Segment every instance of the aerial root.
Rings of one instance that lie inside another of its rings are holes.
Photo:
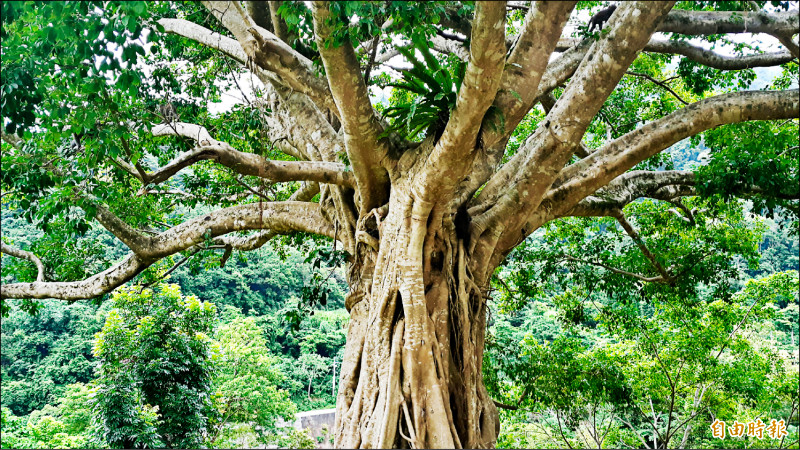
[[[406,436],[402,433],[402,427],[397,427],[402,437],[408,441],[412,449],[418,448],[416,444],[416,435],[410,416],[408,408],[406,402],[405,397],[402,401],[402,406],[407,427],[411,436],[410,438]]]

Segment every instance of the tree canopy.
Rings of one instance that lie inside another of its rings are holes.
[[[105,322],[127,334],[133,322],[180,306],[161,282],[171,275],[200,296],[210,274],[218,276],[215,302],[241,291],[244,254],[267,245],[305,249],[312,269],[299,292],[274,288],[275,283],[299,284],[300,272],[266,267],[259,295],[237,299],[239,308],[261,312],[287,304],[286,317],[298,331],[303,318],[330,302],[343,305],[350,315],[337,396],[335,443],[341,447],[490,447],[498,443],[497,387],[509,382],[577,423],[589,416],[547,393],[549,378],[562,369],[592,387],[571,389],[575,399],[611,414],[641,405],[643,389],[669,403],[662,418],[652,413],[652,446],[667,446],[679,429],[685,442],[706,389],[725,389],[702,378],[727,346],[743,352],[749,344],[734,345],[736,320],[759,314],[776,286],[791,286],[796,274],[772,276],[766,296],[755,285],[737,286],[740,270],[757,270],[761,224],[748,215],[766,215],[798,236],[799,171],[798,2],[766,1],[621,2],[601,27],[585,26],[604,2],[120,2],[6,2],[2,4],[2,200],[4,220],[24,219],[39,230],[32,236],[3,237],[2,314],[12,305],[35,313],[46,299],[102,301],[117,288],[166,293],[153,308]],[[549,298],[565,323],[597,322],[615,335],[619,345],[596,352],[571,338],[558,339],[548,348],[524,339],[527,355],[557,355],[548,367],[515,369],[518,355],[505,362],[484,357],[491,298],[521,309],[534,298]],[[170,338],[196,373],[203,372],[201,337],[211,326],[193,321]],[[619,367],[620,355],[635,347],[660,361],[662,376],[641,379]],[[202,437],[161,430],[142,400],[125,398],[157,435],[194,447]],[[308,402],[326,356],[305,350],[299,379],[307,378]],[[118,371],[147,398],[147,370]],[[228,396],[229,415],[271,423]],[[509,370],[484,382],[483,361]],[[675,398],[695,392],[696,404],[674,409]],[[226,333],[251,333],[252,324],[235,320]],[[224,392],[242,392],[242,385],[219,375]],[[267,369],[248,375],[281,383]],[[684,378],[670,372],[673,364],[692,369]],[[514,379],[529,369],[543,372],[532,380]],[[266,390],[260,394],[280,403],[281,393]],[[197,413],[197,434],[210,416]],[[679,304],[695,315],[675,317]],[[681,339],[699,340],[689,353]],[[197,399],[196,412],[212,404]],[[244,350],[238,357],[262,361]]]

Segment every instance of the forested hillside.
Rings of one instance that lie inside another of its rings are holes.
[[[532,257],[553,239],[575,239],[575,235],[552,229],[532,237],[498,274],[483,369],[491,393],[501,408],[500,448],[593,448],[641,447],[640,437],[652,446],[653,425],[666,434],[664,418],[671,414],[681,422],[704,410],[670,437],[685,447],[741,448],[741,440],[716,441],[709,435],[712,418],[790,417],[788,443],[797,438],[798,302],[797,293],[798,241],[789,229],[763,217],[739,218],[751,248],[736,242],[740,253],[731,255],[732,269],[721,271],[705,281],[725,285],[722,304],[709,285],[700,288],[693,299],[684,298],[676,305],[651,303],[639,297],[622,301],[595,279],[581,288],[577,282],[542,284],[542,270],[529,263],[544,259]],[[341,364],[349,316],[342,307],[342,285],[334,271],[328,284],[333,294],[327,306],[302,314],[302,290],[319,270],[296,249],[281,253],[268,246],[242,260],[233,259],[220,269],[218,259],[179,266],[164,283],[177,283],[182,293],[214,304],[215,314],[209,320],[212,347],[208,372],[217,374],[205,394],[230,395],[227,390],[255,389],[264,396],[238,408],[260,415],[267,424],[282,414],[334,406],[333,363]],[[112,309],[127,307],[111,297],[102,301],[42,301],[35,316],[14,306],[2,322],[3,448],[81,447],[103,445],[98,435],[97,390],[103,385],[96,346]],[[245,413],[225,421],[219,416],[231,412],[218,402],[208,424],[228,430],[208,444],[221,448],[255,444],[256,430],[241,424],[254,418]],[[34,228],[7,215],[3,221],[4,234],[18,242],[36,235]],[[704,361],[703,348],[722,348],[734,326],[742,325],[726,345],[737,344],[722,360]],[[265,375],[225,373],[231,358],[234,365],[265,364]],[[606,309],[620,301],[634,306],[642,324],[623,323],[624,311]],[[680,378],[670,381],[667,376],[674,363],[687,366]],[[4,277],[11,280],[18,267],[4,257]],[[296,436],[280,441],[289,445],[307,445],[312,441]],[[614,228],[596,220],[597,238]],[[672,381],[676,387],[674,412],[668,413]],[[653,362],[655,354],[665,355],[667,371]],[[705,389],[703,400],[694,395],[700,381]],[[276,443],[274,430],[258,437]],[[616,247],[614,257],[623,257],[628,249]],[[764,444],[753,439],[746,445],[758,447]],[[682,245],[692,245],[691,236]]]

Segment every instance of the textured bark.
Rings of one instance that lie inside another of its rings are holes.
[[[414,197],[412,176],[394,178],[386,217],[367,226],[366,232],[377,236],[379,247],[360,253],[350,271],[351,293],[347,301],[351,319],[337,402],[336,447],[486,448],[494,446],[499,428],[496,408],[483,385],[481,376],[486,314],[486,280],[473,279],[467,267],[468,258],[463,239],[457,236],[452,222],[453,210],[439,215],[429,203]],[[434,144],[428,140],[416,155],[410,173],[416,173],[416,166],[423,165]]]

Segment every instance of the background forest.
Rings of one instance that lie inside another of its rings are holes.
[[[653,219],[683,230],[665,241],[674,257],[705,253],[707,269],[694,286],[682,286],[681,298],[643,286],[629,287],[630,277],[595,268],[568,270],[546,251],[554,239],[578,248],[598,245],[619,261],[632,258],[637,250],[611,222],[597,219],[563,223],[537,233],[512,255],[497,276],[483,372],[491,392],[501,409],[502,427],[498,446],[505,448],[654,448],[662,446],[689,448],[798,448],[798,241],[792,230],[758,214],[742,214],[740,207],[706,203],[722,220],[690,228],[669,209],[645,202],[635,205]],[[217,258],[191,258],[165,280],[141,293],[137,287],[91,302],[41,301],[31,316],[12,301],[9,315],[2,320],[2,448],[70,448],[143,445],[237,447],[270,444],[307,447],[316,444],[304,434],[276,432],[276,419],[290,419],[295,412],[334,407],[334,361],[340,365],[349,317],[343,306],[344,283],[338,268],[326,266],[326,242],[291,249],[284,241],[232,260],[221,269]],[[744,422],[757,419],[786,419],[788,436],[784,439],[712,438],[710,425],[715,419]],[[117,256],[110,238],[104,246],[74,249],[74,258],[51,266],[66,271],[79,271]],[[23,246],[47,245],[35,228],[3,210],[3,236]],[[169,385],[179,373],[198,377],[197,389],[153,397],[145,394],[147,385]],[[685,142],[672,149],[670,159],[678,165],[695,164],[701,151]],[[329,292],[326,304],[312,309],[303,301],[305,290],[315,286]],[[3,256],[4,283],[30,269],[23,263]],[[91,229],[100,243],[105,230]],[[186,317],[183,327],[175,324],[175,317]],[[125,415],[136,415],[132,424],[123,420]]]
[[[798,121],[792,119],[781,122],[753,122],[721,126],[684,141],[636,166],[637,170],[694,170],[699,176],[697,196],[676,201],[636,200],[623,208],[639,230],[633,234],[614,218],[563,218],[541,227],[512,251],[492,277],[483,378],[500,412],[499,448],[798,448],[800,421],[798,272],[800,265],[796,203],[755,196],[741,200],[725,193],[743,177],[754,185],[797,184],[797,161]],[[247,254],[199,245],[156,262],[126,286],[90,301],[3,299],[2,316],[0,445],[4,448],[247,448],[271,445],[309,449],[321,443],[303,433],[279,429],[299,411],[333,408],[350,316],[346,309],[345,253],[330,240],[293,232]],[[584,143],[594,147],[677,105],[682,96],[691,100],[731,89],[786,89],[799,83],[796,58],[768,72],[750,69],[727,72],[643,52],[600,112],[612,118],[593,121]],[[62,202],[60,190],[36,198],[36,209],[26,209],[3,190],[2,242],[41,255],[48,281],[81,280],[118,262],[129,250],[104,229]],[[178,113],[248,143],[253,152],[272,153],[259,129],[264,119],[256,109],[239,104],[210,114],[226,90],[241,89],[228,59],[208,57],[207,48],[184,48],[185,68],[155,68],[153,77],[193,100],[173,99]],[[271,186],[199,163],[171,181],[170,190],[199,192],[214,201],[171,199],[151,225],[166,228],[207,213],[251,185],[276,198],[286,198],[298,183]],[[425,127],[425,109],[450,100],[433,91],[428,98],[391,85],[399,81],[375,73],[377,109],[400,131],[405,121],[409,139],[419,139]],[[30,170],[3,152],[4,185],[50,187],[45,171]],[[38,271],[29,261],[2,255],[2,283],[35,281]],[[511,157],[546,114],[538,105],[520,122],[509,143]],[[712,424],[763,423],[760,435],[713,437]],[[146,13],[142,2],[123,3],[129,18],[105,25],[142,32],[135,15],[172,14],[171,10]],[[132,217],[153,206],[146,197],[127,198],[127,190],[107,192]],[[125,71],[109,104],[123,104],[144,82]],[[654,259],[676,275],[667,282],[649,282],[638,273],[652,273]],[[436,77],[458,66],[454,59],[442,57]],[[674,91],[648,82],[654,77],[672,79]],[[102,83],[82,85],[83,94],[96,95]],[[165,164],[149,154],[141,156],[144,166]],[[152,51],[169,53],[170,36]],[[94,124],[97,118],[90,110],[77,120]],[[297,11],[285,7],[284,18],[300,21]],[[3,86],[17,81],[4,67]],[[580,9],[597,9],[601,2],[581,2]],[[160,100],[148,97],[147,110],[155,111]],[[48,41],[46,27],[31,33]],[[510,28],[525,16],[513,11]],[[684,7],[703,7],[702,2],[681,2]],[[93,177],[75,169],[76,180]],[[186,2],[187,14],[199,14]],[[557,86],[553,100],[564,92]],[[70,151],[58,141],[58,151]]]

